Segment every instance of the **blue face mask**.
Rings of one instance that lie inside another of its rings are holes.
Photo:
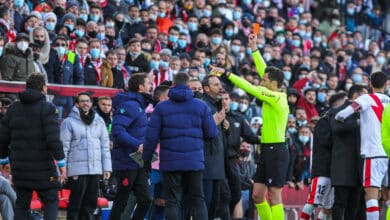
[[[135,58],[139,56],[141,53],[142,52],[129,52],[130,56],[135,57]]]
[[[203,81],[204,77],[205,77],[205,73],[199,73],[198,77],[200,81]]]
[[[165,18],[166,14],[165,12],[159,12],[158,15],[158,17],[163,18]]]
[[[70,31],[73,31],[74,25],[72,24],[64,24],[64,26],[68,27]]]
[[[153,69],[157,70],[159,66],[159,61],[152,60],[150,63],[150,67]]]
[[[243,0],[244,4],[248,5],[251,4],[252,0]]]
[[[222,41],[222,38],[220,37],[213,37],[212,39],[212,43],[216,45],[220,45]]]
[[[257,134],[258,132],[258,128],[254,128],[252,127],[251,129],[254,134]]]
[[[283,44],[285,41],[285,37],[281,36],[278,36],[276,39],[279,44]]]
[[[53,31],[55,28],[55,26],[56,24],[52,22],[48,22],[45,24],[45,28],[49,31]]]
[[[96,59],[99,58],[100,54],[100,49],[94,48],[93,47],[90,51],[90,52],[92,59]]]
[[[240,20],[241,18],[241,12],[237,11],[234,11],[233,14],[233,19],[236,20]]]
[[[232,111],[236,111],[238,108],[239,104],[236,102],[231,102],[230,105],[230,110]]]
[[[193,22],[188,22],[188,27],[189,31],[193,32],[196,31],[197,31],[198,26],[197,23]]]
[[[161,60],[159,64],[159,67],[164,68],[168,68],[169,66],[169,62],[168,62]]]
[[[0,56],[2,56],[3,55],[4,47],[0,47]]]
[[[204,16],[209,17],[211,17],[212,13],[210,10],[205,10],[204,12]]]
[[[354,15],[355,11],[353,8],[348,8],[347,11],[348,15]]]
[[[231,48],[233,53],[237,53],[236,54],[240,52],[241,47],[237,45],[232,45]]]
[[[59,56],[63,56],[64,55],[66,51],[65,47],[56,47],[57,52]]]
[[[297,124],[300,126],[307,125],[307,120],[303,121],[301,121],[297,120]]]
[[[251,56],[252,52],[251,48],[246,48],[246,52],[249,56],[250,54]]]
[[[92,21],[97,22],[98,22],[98,21],[100,17],[101,16],[95,15],[91,15],[90,17]]]
[[[321,103],[325,103],[326,99],[326,94],[323,92],[319,92],[317,95],[317,100]]]
[[[75,31],[76,36],[80,38],[84,36],[85,32],[82,30],[79,29]]]
[[[178,36],[169,35],[169,36],[168,40],[172,43],[176,43],[178,39]]]
[[[292,40],[292,45],[296,47],[300,47],[300,42],[301,44],[300,40]]]
[[[320,43],[322,41],[322,37],[314,37],[313,39],[315,43]]]
[[[360,74],[354,74],[352,77],[353,82],[357,84],[361,83],[362,81],[362,75]]]
[[[232,37],[234,33],[235,32],[231,29],[226,29],[225,31],[225,35],[228,37]]]
[[[283,71],[285,80],[289,81],[291,78],[291,72],[289,71]]]
[[[17,7],[22,7],[24,3],[24,0],[14,0],[14,6]]]
[[[295,134],[297,131],[295,127],[291,128],[289,128],[287,129],[290,134]]]
[[[79,17],[80,18],[86,22],[87,22],[88,18],[88,15],[86,14],[80,14]]]
[[[97,39],[101,41],[105,39],[105,34],[103,33],[98,33],[97,35]]]
[[[210,58],[205,58],[204,62],[204,66],[207,67],[210,63],[211,62]]]
[[[303,143],[304,144],[308,143],[309,141],[309,137],[307,136],[299,135],[299,141]]]
[[[383,56],[379,56],[378,58],[377,56],[377,62],[379,65],[383,65],[386,61],[386,60]]]
[[[178,46],[182,49],[186,47],[187,43],[187,41],[183,39],[179,39],[178,42]]]

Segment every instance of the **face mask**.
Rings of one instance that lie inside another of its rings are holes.
[[[299,135],[299,141],[303,143],[304,144],[308,143],[309,141],[309,137],[307,136]]]
[[[352,84],[351,83],[347,83],[346,85],[345,83],[345,89],[348,91],[352,86]]]
[[[104,25],[107,27],[114,27],[115,25],[115,23],[113,22],[108,22]]]
[[[248,105],[247,104],[243,104],[241,103],[240,102],[239,107],[240,112],[244,112],[248,109]]]
[[[53,31],[55,29],[55,25],[57,25],[53,22],[48,22],[45,24],[45,28],[49,31]]]
[[[65,47],[56,47],[57,52],[59,56],[63,56],[64,55],[66,51]]]
[[[92,38],[96,38],[97,34],[97,32],[95,31],[91,31],[93,32],[89,32],[88,35]]]
[[[0,47],[0,56],[4,55],[3,54],[4,47]]]
[[[285,29],[281,26],[276,26],[273,28],[275,32],[283,31]]]
[[[29,43],[24,41],[19,41],[21,42],[17,42],[17,48],[20,50],[24,52],[25,51],[26,51],[29,45]]]
[[[98,22],[98,21],[100,17],[99,15],[91,15],[90,17],[92,21],[97,22]]]
[[[324,103],[326,100],[326,94],[322,92],[319,92],[317,95],[317,99],[320,103]]]
[[[320,43],[322,41],[322,37],[315,37],[313,38],[315,43]]]
[[[283,44],[285,41],[285,37],[281,36],[277,36],[277,38],[276,39],[279,44]]]
[[[167,15],[166,14],[165,12],[159,12],[158,15],[158,17],[163,18]]]
[[[251,4],[252,0],[243,0],[244,4],[248,5]]]
[[[239,104],[236,102],[231,102],[230,105],[230,110],[232,111],[236,111],[238,108]]]
[[[22,7],[24,3],[24,0],[15,0],[14,2],[14,6],[17,7]]]
[[[203,14],[204,12],[204,16],[209,17],[211,17],[212,13],[210,10],[204,10]]]
[[[86,14],[80,14],[79,17],[80,18],[86,22],[87,22],[88,18],[88,15]]]
[[[232,45],[231,48],[233,53],[237,53],[236,54],[240,52],[240,49],[241,47],[237,45]]]
[[[203,95],[201,92],[197,91],[193,92],[194,94],[194,98],[196,98],[201,99]]]
[[[80,38],[84,36],[85,32],[82,30],[79,29],[75,31],[76,36]]]
[[[303,19],[302,18],[299,22],[299,23],[304,25],[307,24],[307,20]]]
[[[169,63],[165,61],[161,60],[159,64],[159,67],[163,68],[164,69],[165,69],[169,67]]]
[[[234,33],[235,32],[231,29],[226,29],[225,31],[225,35],[228,37],[232,37]]]
[[[306,37],[307,38],[311,38],[312,36],[312,32],[306,32],[305,38]]]
[[[205,58],[204,62],[204,66],[207,67],[210,63],[211,62],[210,58]]]
[[[98,33],[97,35],[97,39],[101,41],[105,39],[105,34],[103,33]]]
[[[188,27],[189,31],[193,32],[198,30],[197,29],[198,24],[194,22],[188,22]]]
[[[304,12],[304,8],[302,7],[298,7],[297,9],[300,15],[301,14]]]
[[[241,90],[243,89],[237,88],[235,90],[234,88],[234,93],[236,93],[240,96],[241,96],[245,95],[245,91]]]
[[[246,52],[249,56],[250,54],[251,56],[252,52],[251,48],[246,48]]]
[[[175,75],[178,73],[178,70],[172,70],[172,74]]]
[[[176,43],[178,39],[178,37],[177,36],[169,35],[169,36],[168,40],[172,43]]]
[[[361,83],[362,81],[362,75],[360,74],[354,74],[352,77],[353,82],[357,84]]]
[[[27,26],[27,31],[30,33],[33,29],[31,26]]]
[[[203,81],[205,77],[205,73],[199,73],[198,77],[200,81]]]
[[[70,31],[73,31],[74,25],[72,24],[64,24],[65,27],[68,27]]]
[[[220,45],[222,41],[222,38],[220,37],[213,37],[212,39],[212,43],[216,45]]]
[[[240,20],[241,18],[241,12],[237,11],[234,11],[233,14],[233,19],[236,20]]]
[[[265,53],[263,54],[263,58],[264,58],[266,62],[268,62],[272,59],[272,55],[269,53]]]
[[[379,65],[383,65],[386,61],[386,59],[382,56],[381,56],[377,58],[377,62]]]
[[[289,71],[283,71],[285,80],[289,81],[291,78],[291,72]]]
[[[219,8],[218,11],[221,15],[224,15],[226,13],[226,9],[224,8]]]
[[[348,15],[354,15],[355,11],[353,8],[348,8],[347,11]]]
[[[300,47],[300,40],[292,40],[292,45],[296,47]]]
[[[333,25],[336,26],[340,26],[340,21],[335,19],[333,19],[332,22]]]
[[[299,30],[298,32],[301,37],[304,37],[306,35],[306,31],[302,30]]]
[[[93,47],[90,51],[90,52],[92,59],[96,59],[99,58],[100,54],[100,49],[94,48]]]
[[[291,128],[289,128],[287,129],[290,134],[295,134],[297,131],[295,127]]]
[[[150,63],[150,67],[153,69],[157,70],[159,66],[159,61],[152,60]]]
[[[129,52],[130,56],[134,58],[136,58],[142,53],[140,52]]]
[[[182,49],[186,47],[187,43],[187,41],[183,39],[179,39],[178,42],[178,46]]]
[[[301,121],[297,120],[297,124],[300,126],[307,125],[307,120],[303,121]]]
[[[257,134],[258,132],[258,128],[254,128],[252,127],[251,129],[254,134]]]

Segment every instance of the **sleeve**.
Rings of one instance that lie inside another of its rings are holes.
[[[244,119],[246,118],[241,117],[241,135],[245,141],[251,144],[260,144],[260,137],[253,133],[247,120]]]
[[[382,136],[382,141],[383,147],[388,157],[390,157],[390,106],[388,103],[385,108],[382,117],[382,126],[381,130]]]
[[[65,157],[62,144],[60,137],[60,126],[58,118],[59,118],[58,113],[58,111],[55,106],[49,103],[44,103],[46,104],[42,110],[43,130],[46,139],[46,143],[53,156],[55,160],[61,160]]]
[[[0,177],[0,194],[6,195],[11,201],[12,204],[15,204],[16,198],[16,193],[8,181],[8,180],[1,176]]]
[[[8,147],[10,143],[10,135],[9,124],[9,120],[8,113],[6,113],[3,119],[3,120],[0,121],[0,158],[6,158],[8,155]]]
[[[215,138],[218,134],[218,129],[211,112],[208,106],[207,107],[205,103],[204,112],[204,117],[202,117],[202,125],[203,135],[205,139],[210,139]]]
[[[134,109],[138,108],[133,104],[135,103],[125,103],[117,109],[115,113],[113,118],[112,129],[112,134],[115,141],[116,142],[121,146],[126,146],[124,147],[131,148],[135,152],[142,143],[142,141],[134,137],[128,133],[127,129],[138,116],[139,112]]]
[[[84,77],[83,68],[81,64],[79,56],[75,56],[75,60],[73,66],[73,81],[75,85],[83,85],[84,83]]]
[[[60,137],[63,147],[63,149],[65,157],[65,164],[67,164],[67,161],[69,157],[70,146],[72,138],[72,129],[69,119],[65,119],[61,125],[60,133]]]
[[[7,56],[7,55],[0,59],[1,72],[2,80],[12,81],[14,73],[17,67],[16,68],[17,64],[16,62],[11,56]]]
[[[103,120],[101,120],[101,124],[100,128],[101,132],[100,139],[101,146],[101,150],[102,156],[101,154],[102,168],[105,173],[106,171],[111,172],[112,170],[111,156],[110,149],[110,142],[108,134],[107,129]]]
[[[262,78],[263,78],[265,71],[265,70],[267,66],[264,60],[259,51],[260,50],[256,50],[256,51],[252,53],[253,58],[256,68],[257,71],[261,79]]]
[[[160,112],[159,108],[158,104],[151,115],[151,118],[148,124],[148,126],[145,140],[144,149],[142,157],[144,161],[151,161],[153,156],[153,154],[156,148],[158,143],[159,143],[161,130],[162,125]]]
[[[305,89],[306,84],[307,86],[308,78],[304,78],[302,79],[301,79],[297,81],[293,84],[293,88],[297,90],[300,96],[302,96],[302,91],[304,87]]]
[[[362,112],[366,111],[370,106],[371,108],[371,103],[372,99],[366,94],[361,96],[359,96],[356,100],[355,98],[354,102],[359,105],[360,109],[361,113]]]
[[[344,122],[341,122],[335,119],[335,117],[330,117],[330,125],[332,134],[337,135],[342,135],[342,133],[351,131],[358,128],[359,126],[355,117],[350,117],[346,118]]]
[[[280,95],[276,92],[270,90],[264,87],[260,86],[255,86],[250,83],[244,79],[236,75],[230,73],[229,78],[229,79],[233,84],[242,89],[253,96],[254,96],[260,100],[272,105],[277,103],[280,99]]]

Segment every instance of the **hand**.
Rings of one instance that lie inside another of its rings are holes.
[[[67,177],[67,175],[66,168],[64,167],[59,167],[60,174],[59,179],[60,183],[62,184],[66,181]]]
[[[103,174],[103,179],[105,180],[109,180],[109,179],[111,175],[112,174],[108,171],[104,171]]]
[[[257,50],[258,49],[257,46],[257,36],[254,34],[249,34],[248,39],[248,45],[252,50],[253,51]]]
[[[143,153],[143,144],[139,145],[137,152],[139,153]]]
[[[226,130],[228,130],[230,126],[230,125],[229,121],[225,119],[224,121],[223,119],[223,128]]]
[[[222,111],[214,113],[213,117],[216,124],[217,125],[219,125],[225,118],[225,113],[222,109]]]
[[[210,75],[214,75],[220,77],[223,75],[227,74],[226,73],[225,69],[218,67],[214,66],[210,64],[209,67],[210,71]]]
[[[287,181],[287,184],[289,188],[295,188],[295,186],[294,182],[290,181]]]
[[[299,190],[303,190],[304,189],[304,185],[303,181],[301,181],[297,183],[297,186]]]

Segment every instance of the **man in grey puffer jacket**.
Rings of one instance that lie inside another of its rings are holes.
[[[99,181],[103,173],[103,179],[109,179],[112,169],[110,152],[109,147],[109,138],[104,120],[96,113],[92,110],[92,98],[89,93],[81,92],[76,98],[76,103],[69,116],[64,121],[61,126],[61,140],[63,144],[68,174],[68,179],[71,191],[67,213],[67,219],[81,219],[86,220],[93,219],[93,213],[96,208],[97,202]]]

